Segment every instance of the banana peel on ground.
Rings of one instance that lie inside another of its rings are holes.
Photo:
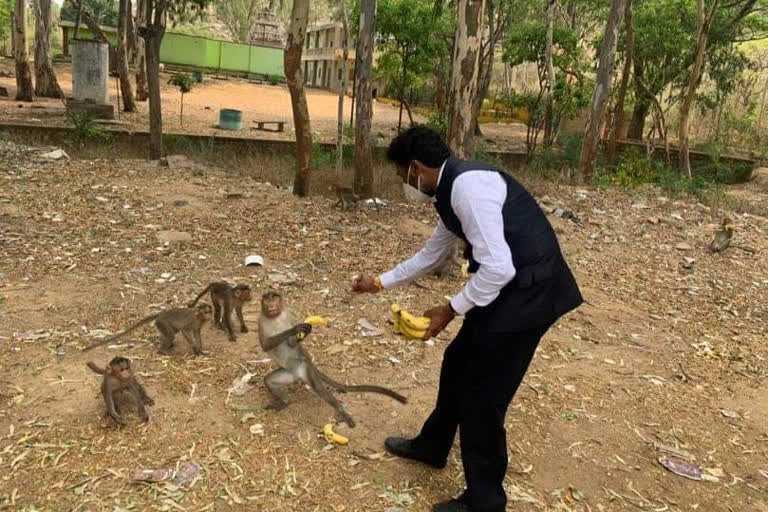
[[[346,445],[349,443],[349,439],[346,437],[334,432],[330,423],[327,423],[323,428],[323,436],[328,442],[340,445]]]

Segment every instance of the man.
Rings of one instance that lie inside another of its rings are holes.
[[[558,318],[581,304],[583,300],[576,282],[563,257],[553,229],[532,196],[512,177],[485,164],[451,158],[450,151],[437,133],[425,127],[413,127],[395,138],[388,149],[387,158],[394,163],[408,197],[433,198],[440,219],[435,230],[422,249],[411,258],[378,277],[365,273],[355,278],[352,292],[376,292],[409,282],[432,270],[453,248],[457,237],[465,241],[471,276],[465,287],[446,304],[436,306],[425,313],[431,320],[425,339],[440,333],[456,315],[464,315],[465,319],[458,333],[444,353],[436,407],[414,439],[391,437],[384,442],[388,451],[398,456],[416,460],[438,469],[444,467],[458,427],[467,489],[460,497],[434,505],[435,512],[504,512],[507,499],[502,485],[508,464],[504,420],[508,406],[522,380],[542,336]]]

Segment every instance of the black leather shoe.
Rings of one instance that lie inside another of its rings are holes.
[[[423,463],[437,469],[443,469],[446,465],[446,460],[439,461],[419,452],[413,445],[413,441],[405,438],[395,437],[390,437],[385,440],[385,447],[388,452],[399,457],[415,460]]]
[[[445,502],[438,503],[433,506],[432,509],[433,512],[472,512],[472,509],[467,505],[457,499],[452,499]]]

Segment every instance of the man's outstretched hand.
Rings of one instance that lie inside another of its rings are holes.
[[[353,280],[351,292],[355,293],[377,293],[380,289],[376,282],[376,278],[373,274],[367,273],[363,273],[357,277]]]
[[[431,321],[425,335],[422,339],[426,340],[435,336],[444,330],[447,325],[451,322],[456,315],[456,314],[447,304],[445,305],[437,306],[425,311],[424,316],[430,318]]]

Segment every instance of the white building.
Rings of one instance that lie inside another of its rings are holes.
[[[344,42],[343,37],[344,31],[342,22],[327,22],[311,25],[307,30],[305,47],[302,53],[302,61],[304,65],[304,73],[307,86],[320,88],[338,92],[342,76],[342,67]],[[347,63],[348,78],[347,89],[350,94],[353,85],[355,61],[355,45],[351,39]]]

